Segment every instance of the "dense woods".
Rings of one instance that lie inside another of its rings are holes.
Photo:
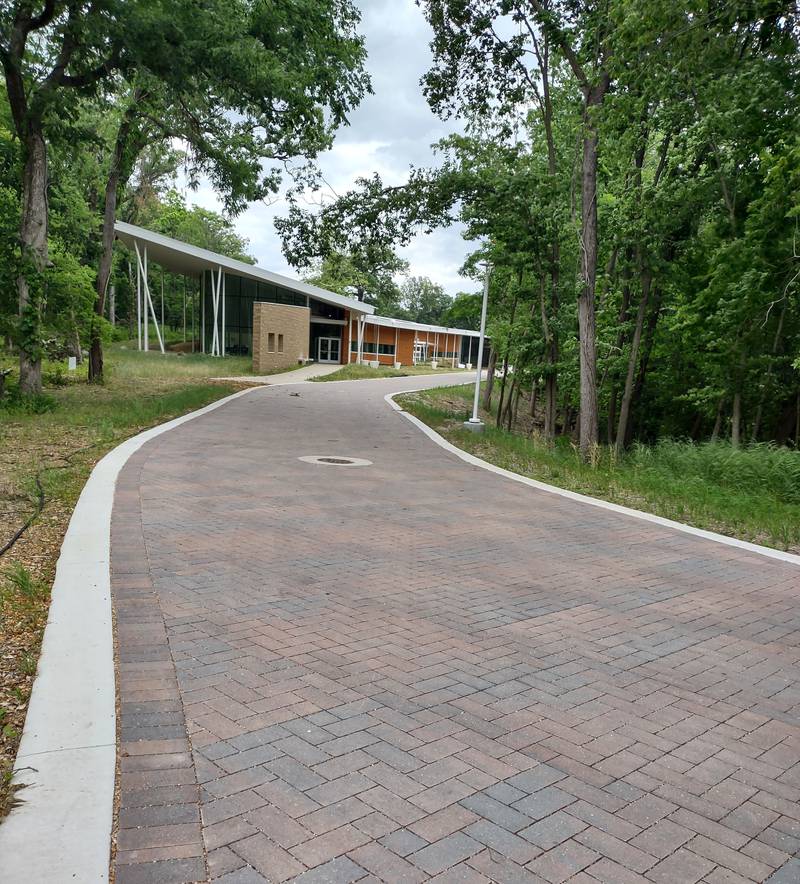
[[[513,382],[538,403],[541,432],[551,442],[558,433],[576,437],[585,458],[600,441],[621,450],[634,439],[653,441],[659,437],[728,438],[735,445],[767,439],[797,445],[800,440],[800,287],[800,117],[798,109],[798,16],[795,4],[777,2],[675,3],[629,0],[589,3],[555,0],[425,0],[421,5],[433,30],[433,63],[422,84],[431,107],[444,118],[462,121],[464,129],[436,146],[442,161],[432,169],[412,169],[404,186],[387,186],[375,175],[313,215],[297,202],[279,226],[288,258],[301,266],[319,256],[385,254],[420,232],[459,218],[477,247],[465,270],[477,278],[482,260],[493,264],[489,328],[499,366],[513,366]]]
[[[668,3],[651,0],[425,0],[419,4],[431,27],[431,65],[420,86],[434,112],[453,123],[453,134],[435,146],[435,165],[409,170],[407,182],[388,186],[376,174],[315,212],[301,199],[322,184],[313,162],[369,87],[356,11],[347,0],[274,4],[211,2],[199,17],[190,3],[17,1],[0,11],[0,52],[6,88],[0,95],[0,319],[4,341],[19,355],[19,390],[35,394],[41,387],[41,358],[49,352],[89,352],[91,380],[103,378],[102,342],[111,336],[109,294],[114,292],[114,319],[125,322],[130,312],[129,268],[111,251],[114,218],[130,220],[228,254],[246,256],[246,243],[234,234],[230,219],[250,201],[276,192],[289,175],[291,211],[276,223],[287,258],[308,280],[367,299],[385,314],[474,328],[479,312],[478,295],[462,294],[452,303],[434,281],[412,276],[395,250],[423,232],[459,219],[476,248],[464,267],[477,292],[485,261],[492,265],[489,326],[496,365],[509,373],[508,385],[531,398],[543,439],[575,438],[585,459],[599,442],[622,452],[633,439],[650,442],[666,436],[797,445],[800,438],[800,160],[798,16],[795,4],[773,0]],[[177,331],[192,320],[194,281],[169,278],[164,288],[164,319]],[[179,173],[192,184],[207,176],[225,204],[226,217],[187,206],[174,187]]]

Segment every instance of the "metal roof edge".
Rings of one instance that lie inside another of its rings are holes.
[[[365,303],[302,281],[293,279],[267,270],[256,265],[252,265],[138,226],[117,220],[114,225],[116,233],[169,249],[194,258],[205,263],[233,271],[241,275],[267,282],[301,293],[325,302],[348,308],[352,311],[369,315],[374,313],[374,307]]]

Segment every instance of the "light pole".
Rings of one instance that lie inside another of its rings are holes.
[[[464,426],[471,431],[478,433],[483,432],[484,424],[478,416],[479,403],[485,332],[486,319],[490,277],[492,267],[488,261],[485,265],[485,270],[478,350],[477,359],[477,364],[472,417],[464,422]]]

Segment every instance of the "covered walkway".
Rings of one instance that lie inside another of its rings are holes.
[[[465,463],[436,445],[382,400],[387,392],[443,383],[441,378],[412,378],[331,384],[259,389],[150,442],[132,457],[119,477],[112,527],[112,582],[117,621],[121,711],[120,804],[116,862],[116,884],[147,881],[460,882],[687,882],[798,881],[800,843],[800,572],[795,566],[519,485]],[[363,458],[372,465],[311,464],[299,457]]]

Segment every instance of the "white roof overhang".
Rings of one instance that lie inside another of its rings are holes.
[[[407,320],[397,319],[375,315],[366,317],[367,324],[372,324],[386,327],[412,330],[424,333],[452,335],[457,335],[476,338],[480,337],[479,331],[433,325],[419,323]]]
[[[344,296],[305,282],[280,275],[254,265],[248,264],[146,229],[138,226],[119,221],[115,223],[116,238],[132,249],[135,242],[147,247],[148,258],[171,272],[186,274],[198,274],[221,267],[227,272],[267,283],[314,298],[320,301],[348,309],[354,313],[373,314],[374,307],[358,300]]]

